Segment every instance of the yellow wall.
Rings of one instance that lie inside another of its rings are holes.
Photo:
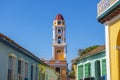
[[[72,64],[73,69],[75,73],[76,76],[77,74],[77,64]]]
[[[64,55],[64,48],[63,47],[61,48],[55,48],[55,56],[56,60],[65,60]],[[59,49],[61,52],[59,55],[57,52]]]
[[[39,63],[38,67],[42,74],[43,72],[45,75],[46,67],[47,66],[40,64]]]
[[[120,44],[117,44],[120,42],[120,41],[120,37],[119,40],[118,39],[118,35],[120,28],[120,20],[118,20],[115,22],[110,24],[109,27],[109,41],[110,39],[109,43],[110,42],[109,44],[110,48],[109,46],[110,54],[110,65],[111,73],[110,71],[111,76],[111,80],[120,80],[119,75],[120,74],[119,67],[120,69],[119,64],[120,64],[119,60],[120,56],[119,58],[120,54],[117,48],[115,47],[120,46]],[[118,41],[119,41],[118,43],[117,41]]]

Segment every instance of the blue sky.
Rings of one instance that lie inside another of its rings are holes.
[[[26,49],[30,51],[40,58],[43,58],[48,59],[52,58],[52,31],[53,21],[58,13],[60,13],[63,15],[66,22],[66,27],[67,27],[66,31],[67,49],[67,59],[68,63],[70,63],[72,59],[76,57],[78,53],[77,52],[79,48],[82,48],[83,49],[90,46],[94,45],[98,45],[105,44],[104,35],[104,28],[102,24],[98,23],[97,18],[96,20],[97,12],[97,5],[99,1],[99,0],[52,0],[0,0],[0,32],[6,35],[15,41]]]

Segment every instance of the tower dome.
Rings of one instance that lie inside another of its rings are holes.
[[[56,20],[64,20],[63,16],[60,14],[58,14],[55,19]]]

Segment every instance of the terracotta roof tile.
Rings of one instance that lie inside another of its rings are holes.
[[[97,47],[91,51],[82,55],[82,56],[77,57],[71,61],[74,63],[76,63],[76,60],[78,60],[92,55],[97,54],[102,51],[105,50],[105,45],[101,45]]]
[[[105,50],[105,45],[101,45],[97,47],[91,51],[82,55],[82,56],[79,57],[82,58],[95,54],[96,54],[101,51]]]
[[[56,20],[64,20],[63,16],[61,15],[63,14],[58,14],[55,19]]]

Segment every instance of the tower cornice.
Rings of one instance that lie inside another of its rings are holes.
[[[66,43],[58,44],[57,43],[53,43],[52,46],[55,47],[66,47],[68,45]]]

